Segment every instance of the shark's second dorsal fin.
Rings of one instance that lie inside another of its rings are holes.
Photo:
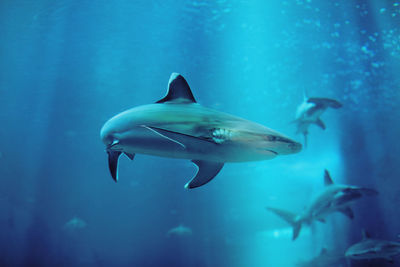
[[[167,93],[165,97],[155,103],[165,103],[165,102],[182,104],[183,103],[196,103],[196,101],[187,82],[186,81],[183,76],[177,73],[172,73],[169,80]]]
[[[324,174],[324,182],[325,186],[328,186],[333,184],[333,181],[328,171],[328,170],[325,169]]]

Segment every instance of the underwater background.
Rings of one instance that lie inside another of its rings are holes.
[[[215,1],[131,1],[1,0],[0,9],[0,266],[293,266],[316,257],[323,248],[343,254],[349,246],[361,240],[363,228],[376,238],[398,241],[400,232],[399,206],[400,202],[400,1],[379,0],[363,1],[270,0],[264,1],[219,0]],[[310,125],[307,146],[298,154],[283,156],[267,161],[226,164],[214,180],[198,189],[188,190],[183,186],[197,170],[190,161],[156,157],[137,154],[134,161],[121,157],[118,184],[110,178],[104,144],[100,140],[100,128],[112,116],[132,107],[156,102],[165,95],[169,76],[173,72],[179,72],[186,78],[197,101],[203,105],[257,122],[303,143],[303,139],[292,122],[305,91],[308,96],[334,98],[344,105],[339,110],[329,109],[321,116],[326,125],[326,130]],[[292,242],[292,230],[289,224],[264,208],[270,206],[299,213],[323,187],[323,169],[329,170],[335,183],[356,185],[378,190],[379,196],[362,199],[352,205],[355,217],[352,221],[339,213],[328,215],[325,223],[316,222],[303,228],[298,239]],[[358,261],[348,259],[336,266],[400,266],[400,257],[394,257],[394,264],[382,259]],[[187,231],[172,231],[179,226]]]

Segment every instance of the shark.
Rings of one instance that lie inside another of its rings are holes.
[[[376,239],[371,238],[369,234],[365,231],[363,231],[363,239],[359,242],[354,244],[347,249],[345,253],[345,256],[351,259],[357,260],[361,260],[368,259],[368,260],[375,259],[384,259],[392,263],[393,263],[393,257],[400,254],[400,242],[389,241]]]
[[[240,162],[266,160],[271,159],[279,155],[285,155],[299,152],[303,148],[301,144],[275,131],[257,123],[205,107],[197,103],[187,82],[183,76],[177,73],[172,73],[169,80],[166,95],[155,103],[132,108],[117,115],[108,120],[101,129],[100,136],[106,147],[109,169],[112,177],[117,183],[118,179],[118,162],[120,155],[124,154],[133,161],[136,153],[165,157],[191,160],[197,167],[197,173],[184,187],[189,189],[199,187],[211,181],[220,171],[226,162]]]
[[[304,137],[304,143],[307,147],[307,141],[308,129],[311,124],[317,125],[324,130],[326,129],[325,123],[321,120],[320,116],[329,108],[337,109],[342,107],[342,104],[338,101],[333,99],[327,98],[307,97],[304,92],[303,102],[297,108],[295,120],[293,121],[297,126],[296,134],[302,133]]]
[[[74,217],[65,223],[63,227],[66,230],[73,231],[78,229],[82,229],[86,227],[87,225],[87,223],[82,219],[76,216],[74,216]]]
[[[192,229],[183,225],[184,224],[180,224],[179,226],[172,228],[166,233],[166,236],[169,237],[173,235],[180,236],[185,236],[192,235]]]
[[[324,169],[324,188],[310,203],[301,214],[295,214],[291,212],[271,207],[265,207],[270,211],[281,217],[293,227],[293,234],[292,239],[295,240],[298,236],[301,230],[302,224],[310,224],[315,221],[325,222],[326,216],[335,212],[339,212],[345,215],[350,219],[354,219],[354,213],[350,206],[350,204],[364,196],[374,196],[378,194],[376,190],[367,188],[349,185],[335,184],[332,179],[328,170]]]
[[[320,251],[319,255],[309,260],[305,261],[299,261],[296,265],[296,266],[301,267],[346,267],[347,265],[346,259],[343,254],[343,253],[344,252],[340,253],[334,251],[330,251],[325,248],[324,248]]]

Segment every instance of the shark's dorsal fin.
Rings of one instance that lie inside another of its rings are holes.
[[[370,239],[371,237],[369,233],[364,229],[363,228],[362,233],[363,240]]]
[[[303,89],[303,101],[306,102],[307,102],[308,98],[307,90],[305,89]]]
[[[167,93],[165,97],[155,103],[176,103],[180,104],[185,103],[196,103],[196,101],[187,82],[186,81],[183,76],[177,73],[172,73],[169,80]]]
[[[333,184],[333,181],[328,171],[328,170],[325,169],[324,174],[324,182],[325,186],[328,186]]]

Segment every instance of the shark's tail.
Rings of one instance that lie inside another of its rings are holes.
[[[279,209],[269,207],[265,207],[268,208],[266,209],[274,213],[283,219],[293,227],[293,233],[292,240],[295,240],[298,236],[300,232],[301,228],[301,220],[297,219],[299,218],[299,216],[293,213]]]

